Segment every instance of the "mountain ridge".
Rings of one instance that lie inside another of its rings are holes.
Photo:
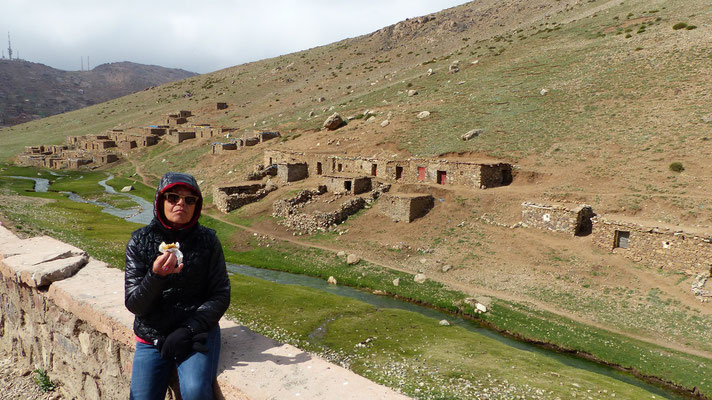
[[[0,60],[0,126],[10,126],[39,118],[75,110],[123,96],[158,85],[190,77],[197,74],[187,71],[129,62],[120,62],[101,64],[88,71],[64,71],[39,63],[21,60]]]

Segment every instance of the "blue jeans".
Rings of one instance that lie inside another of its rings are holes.
[[[164,400],[173,366],[176,365],[178,374],[181,396],[183,400],[200,400],[213,399],[213,382],[216,378],[220,349],[220,327],[215,327],[209,333],[206,345],[207,353],[195,352],[182,362],[177,364],[172,360],[163,359],[158,348],[152,345],[137,342],[133,362],[133,367],[131,379],[130,400]]]

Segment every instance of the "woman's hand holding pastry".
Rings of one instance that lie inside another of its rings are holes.
[[[163,277],[167,276],[171,274],[180,273],[184,265],[183,263],[177,265],[177,260],[175,254],[171,252],[167,252],[157,257],[153,264],[152,270],[154,274]]]

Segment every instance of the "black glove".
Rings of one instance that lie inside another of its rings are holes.
[[[192,341],[193,339],[192,349],[195,351],[205,353],[207,352],[206,341],[207,343],[208,333],[206,332],[202,333],[200,333],[193,336]]]
[[[173,359],[181,363],[184,360],[192,353],[193,347],[193,342],[191,333],[188,328],[178,328],[167,336],[161,348],[161,357],[164,359]]]

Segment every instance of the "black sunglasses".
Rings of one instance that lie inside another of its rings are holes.
[[[169,192],[171,193],[165,193],[164,196],[167,201],[172,204],[176,204],[182,199],[184,200],[185,204],[191,206],[196,204],[199,198],[197,196],[189,195],[183,196],[176,193]]]

